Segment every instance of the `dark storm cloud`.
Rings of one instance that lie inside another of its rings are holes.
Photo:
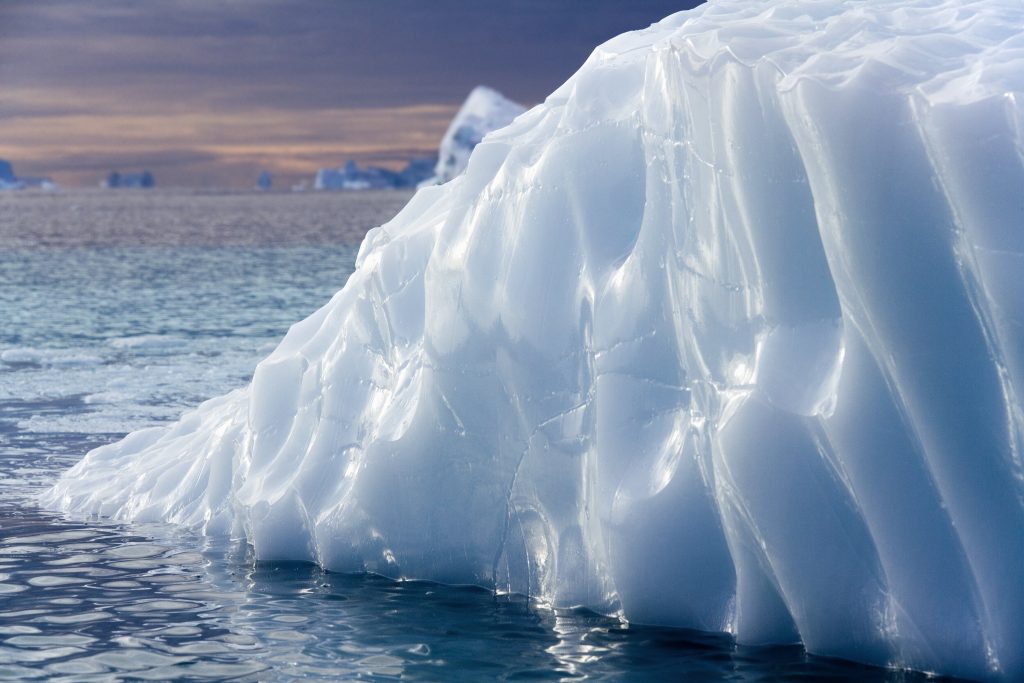
[[[274,111],[294,118],[297,130],[305,114],[366,108],[380,110],[430,105],[455,107],[475,84],[488,83],[521,102],[536,103],[574,72],[597,44],[625,30],[641,27],[694,3],[659,0],[335,0],[176,0],[84,2],[80,0],[0,0],[0,119],[92,115],[141,116],[184,114],[215,117],[249,111]],[[379,126],[384,136],[389,125],[409,125],[408,115],[390,121],[383,113]],[[164,141],[178,148],[207,144],[203,139]],[[434,138],[443,128],[436,115],[426,124]],[[0,150],[10,150],[17,141],[6,139],[0,126]],[[339,130],[316,129],[336,143]],[[72,121],[57,134],[74,136]],[[362,137],[369,135],[364,125],[354,130]]]
[[[579,0],[557,3],[534,0],[434,0],[242,2],[179,0],[85,3],[78,0],[44,0],[40,2],[0,4],[0,74],[5,82],[31,82],[42,87],[141,89],[153,96],[193,93],[205,100],[248,105],[272,102],[277,106],[377,106],[456,101],[478,82],[490,82],[517,99],[537,101],[574,71],[598,43],[628,28],[640,28],[688,3],[659,0]]]

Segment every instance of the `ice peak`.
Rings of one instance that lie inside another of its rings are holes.
[[[508,125],[519,115],[525,111],[524,107],[508,99],[496,90],[485,85],[478,85],[470,93],[451,122],[440,144],[438,160],[435,170],[435,177],[425,182],[424,185],[443,184],[461,173],[465,168],[472,151],[487,134]]]

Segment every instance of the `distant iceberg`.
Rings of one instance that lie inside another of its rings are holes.
[[[273,185],[273,178],[271,174],[268,170],[262,170],[259,175],[255,187],[255,189],[262,191],[269,191]]]
[[[361,167],[356,161],[350,160],[340,167],[318,169],[313,182],[313,188],[319,190],[362,190],[369,189],[423,187],[440,184],[452,179],[463,171],[474,148],[488,133],[506,126],[525,110],[522,106],[509,100],[493,89],[479,85],[470,94],[450,124],[440,144],[438,155],[414,158],[400,171],[374,166]]]
[[[15,186],[17,183],[17,178],[14,173],[13,165],[8,161],[0,158],[0,188],[6,188]]]
[[[523,106],[506,98],[496,90],[485,86],[477,86],[469,95],[450,124],[440,144],[437,162],[433,176],[422,182],[426,186],[440,184],[447,182],[463,172],[474,149],[488,133],[505,127],[526,110]]]
[[[421,190],[394,220],[368,234],[348,284],[324,307],[292,328],[246,388],[208,402],[170,426],[145,430],[88,454],[44,498],[51,507],[139,520],[163,520],[246,536],[260,559],[310,560],[332,569],[480,585],[525,593],[554,606],[583,605],[636,622],[728,631],[744,643],[803,642],[812,653],[983,679],[1024,679],[1024,241],[1024,8],[1015,0],[877,0],[872,2],[715,0],[599,46],[580,71],[540,105],[476,146],[465,173],[444,185]]]
[[[432,156],[412,158],[402,170],[396,171],[386,168],[374,166],[361,167],[356,161],[350,160],[340,168],[320,168],[314,178],[313,188],[317,190],[357,190],[395,188],[414,188],[431,175],[436,158]]]
[[[155,179],[153,175],[149,170],[134,173],[122,173],[118,171],[112,171],[101,184],[102,187],[110,189],[121,189],[125,188],[140,189],[149,189],[155,187]]]
[[[15,175],[13,165],[8,160],[0,159],[0,190],[39,189],[49,191],[57,189],[57,185],[49,177],[24,177]]]

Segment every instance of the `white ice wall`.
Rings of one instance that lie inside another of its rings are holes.
[[[1024,391],[1024,10],[1018,2],[943,0],[845,2],[720,0],[603,44],[575,76],[539,106],[477,147],[466,174],[444,186],[421,191],[394,221],[368,234],[351,281],[322,310],[294,326],[245,390],[207,403],[169,428],[152,429],[91,453],[47,495],[52,506],[133,519],[160,519],[246,533],[261,559],[311,559],[330,569],[479,584],[529,594],[554,605],[585,605],[639,622],[731,631],[746,644],[803,641],[811,652],[982,678],[1024,678],[1024,516],[1019,392]]]

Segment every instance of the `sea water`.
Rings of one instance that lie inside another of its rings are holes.
[[[552,611],[521,596],[498,596],[479,588],[390,581],[376,576],[331,574],[304,563],[255,563],[243,539],[208,538],[167,526],[117,524],[95,519],[67,519],[38,509],[32,497],[87,451],[137,428],[164,423],[203,400],[247,383],[254,368],[293,323],[316,309],[346,282],[364,230],[389,219],[409,197],[394,192],[287,194],[108,191],[0,194],[0,679],[137,680],[269,680],[315,679],[522,680],[917,680],[918,674],[869,668],[809,656],[799,647],[750,648],[738,646],[726,635],[643,627],[582,611]]]

